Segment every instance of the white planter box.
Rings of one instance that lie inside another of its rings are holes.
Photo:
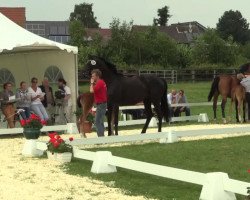
[[[48,159],[52,160],[56,160],[57,154],[58,153],[53,153],[53,154],[49,151],[47,151],[47,153]]]
[[[66,153],[57,153],[56,158],[57,161],[64,163],[70,162],[72,158],[72,153],[68,152],[64,152]]]

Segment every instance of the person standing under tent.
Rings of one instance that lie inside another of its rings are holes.
[[[67,85],[67,83],[63,78],[59,78],[58,81],[58,85],[59,89],[61,89],[64,93],[65,95],[63,99],[63,111],[67,120],[67,122],[72,122],[72,113],[73,115],[72,108],[71,91],[71,90]]]
[[[41,89],[43,93],[45,93],[43,100],[41,101],[46,110],[48,115],[49,115],[50,120],[51,118],[52,113],[53,115],[54,110],[55,102],[52,88],[49,85],[49,83],[48,78],[45,77],[42,83],[43,84],[39,86]]]

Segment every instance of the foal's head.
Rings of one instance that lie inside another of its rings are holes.
[[[104,59],[100,57],[96,56],[89,56],[89,60],[85,66],[85,70],[84,74],[85,76],[90,77],[91,73],[91,71],[95,69],[99,69],[102,72],[103,76],[108,76],[110,74],[117,74],[117,71],[116,66],[110,63]]]

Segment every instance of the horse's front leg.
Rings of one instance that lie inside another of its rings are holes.
[[[108,136],[111,136],[112,134],[112,123],[111,125],[112,119],[113,109],[113,105],[109,103],[108,104],[108,118],[107,116],[108,124]]]
[[[114,119],[115,131],[115,135],[118,135],[118,124],[119,118],[118,120],[119,114],[119,106],[116,105],[114,108],[114,113],[113,111],[114,115]]]
[[[147,100],[145,100],[144,103],[145,110],[146,116],[147,117],[146,122],[143,128],[141,133],[146,133],[146,131],[150,122],[151,118],[152,120],[153,115],[151,107],[151,102]]]

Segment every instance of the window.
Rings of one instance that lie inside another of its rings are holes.
[[[59,26],[58,29],[58,35],[65,35],[66,31],[64,26]]]
[[[59,78],[63,78],[63,75],[60,69],[56,66],[49,66],[46,70],[44,76],[45,77],[47,77],[50,83],[57,83],[57,81]]]
[[[7,69],[3,68],[1,69],[0,70],[0,84],[3,84],[7,82],[11,82],[14,86],[15,84],[15,79],[11,72]]]
[[[44,37],[45,35],[45,24],[26,24],[26,29],[31,32],[41,36]]]
[[[50,26],[50,34],[52,35],[56,35],[57,33],[57,26]]]

